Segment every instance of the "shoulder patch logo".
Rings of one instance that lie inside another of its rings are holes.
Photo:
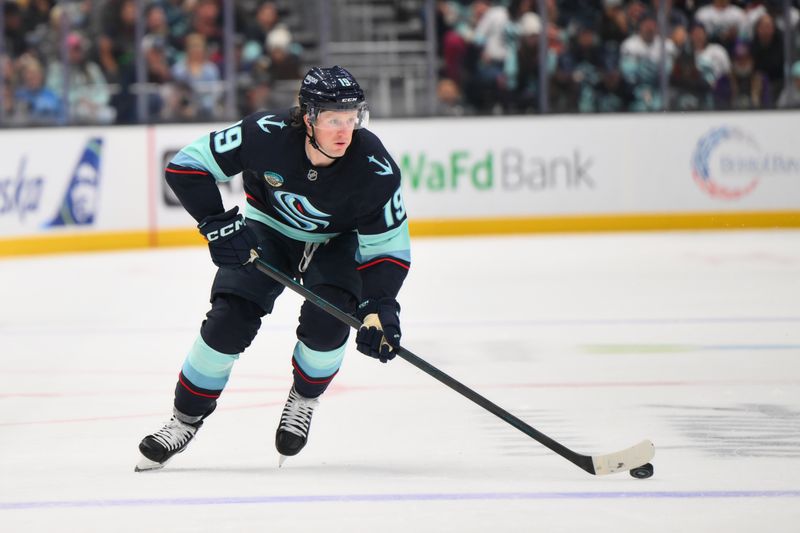
[[[284,178],[280,175],[276,173],[270,171],[266,171],[262,174],[265,180],[271,187],[277,188],[283,186],[284,182]]]
[[[257,121],[258,126],[266,133],[271,133],[267,126],[276,126],[281,129],[287,126],[285,122],[282,120],[279,122],[268,120],[269,119],[275,117],[275,115],[266,115]]]
[[[391,165],[388,161],[386,157],[383,157],[383,163],[376,159],[374,155],[371,155],[367,157],[369,163],[374,163],[382,169],[380,171],[376,170],[375,173],[382,176],[392,175],[393,171]]]

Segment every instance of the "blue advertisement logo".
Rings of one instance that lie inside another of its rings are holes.
[[[66,192],[55,216],[45,227],[73,226],[78,225],[92,225],[97,211],[100,182],[100,160],[102,144],[102,138],[93,138],[88,141],[82,154],[74,170]]]

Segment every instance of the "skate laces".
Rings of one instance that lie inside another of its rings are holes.
[[[153,439],[170,451],[181,447],[191,440],[197,431],[196,427],[182,422],[173,416],[167,424],[161,429],[152,435]]]
[[[292,388],[282,413],[279,429],[285,431],[292,433],[302,438],[307,436],[314,409],[319,403],[318,398],[307,398],[300,395]]]

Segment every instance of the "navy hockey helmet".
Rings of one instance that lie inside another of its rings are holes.
[[[343,111],[352,110],[357,111],[354,124],[355,129],[366,127],[369,118],[369,114],[364,93],[357,81],[346,69],[337,65],[330,68],[315,67],[309,70],[303,79],[299,93],[299,103],[301,108],[307,115],[311,124],[320,127],[317,119],[322,111]]]

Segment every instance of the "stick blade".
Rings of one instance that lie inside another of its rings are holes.
[[[650,462],[653,458],[655,454],[655,448],[653,443],[649,440],[645,440],[625,450],[609,454],[591,457],[596,475],[605,475],[623,471],[628,471]]]

